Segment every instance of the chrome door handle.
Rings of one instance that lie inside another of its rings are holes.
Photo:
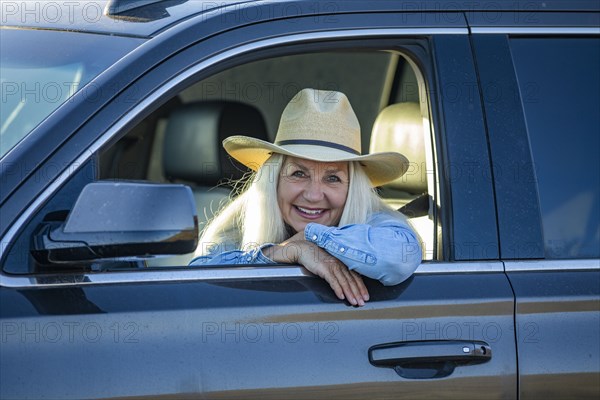
[[[491,348],[487,343],[480,341],[446,340],[442,341],[421,341],[399,342],[376,345],[371,347],[368,353],[370,363],[375,366],[393,368],[400,376],[413,379],[420,379],[439,378],[450,375],[458,365],[465,365],[482,363],[490,360],[492,356]]]

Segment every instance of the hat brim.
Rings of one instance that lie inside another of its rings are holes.
[[[400,153],[392,152],[385,152],[363,155],[357,155],[338,149],[322,146],[298,144],[280,146],[258,139],[245,136],[230,136],[223,141],[224,148],[232,157],[249,168],[255,171],[261,167],[273,153],[277,153],[289,156],[321,162],[336,162],[355,161],[360,163],[371,182],[373,186],[379,186],[397,179],[407,171],[409,164],[408,159]]]

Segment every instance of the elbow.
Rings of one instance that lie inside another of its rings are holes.
[[[385,286],[392,286],[397,285],[401,283],[407,279],[410,275],[411,274],[390,273],[391,274],[387,274],[380,278],[380,282]]]
[[[402,258],[398,258],[394,260],[390,260],[389,268],[387,270],[379,279],[384,286],[392,286],[400,284],[411,277],[422,261],[422,254],[420,245],[416,244],[409,248],[405,248],[403,254]]]
[[[403,282],[411,277],[413,273],[416,269],[416,265],[413,269],[408,269],[402,268],[402,270],[391,272],[382,276],[379,280],[385,286],[392,286],[397,285]]]

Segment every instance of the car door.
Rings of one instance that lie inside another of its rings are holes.
[[[44,204],[45,209],[28,208],[3,238],[5,246],[0,293],[0,316],[2,320],[2,350],[0,354],[1,398],[116,398],[120,397],[237,398],[455,398],[460,399],[517,398],[517,384],[513,294],[499,258],[495,209],[482,108],[477,92],[477,77],[463,15],[450,13],[441,21],[435,14],[382,12],[315,15],[268,20],[269,4],[236,6],[230,13],[192,19],[165,41],[187,41],[190,46],[143,75],[87,121],[46,163],[66,158],[78,168],[63,171],[52,184],[41,191],[39,199],[26,198],[22,201]],[[358,309],[336,299],[326,283],[297,266],[190,268],[107,271],[27,271],[29,237],[21,232],[53,208],[60,197],[75,197],[85,183],[94,180],[98,152],[177,91],[231,64],[293,52],[338,48],[412,49],[413,62],[420,67],[426,87],[428,116],[435,139],[435,173],[440,206],[438,224],[443,234],[437,259],[423,263],[409,280],[392,288],[367,280],[371,301]],[[198,42],[196,34],[215,25],[228,31]],[[235,17],[259,10],[262,17],[245,26]],[[25,196],[29,180],[12,196]]]
[[[483,87],[494,85],[496,95],[484,96],[493,164],[499,166],[495,179],[495,189],[498,208],[501,256],[516,297],[517,344],[519,368],[519,398],[597,398],[600,394],[600,344],[600,306],[599,168],[600,84],[597,71],[600,66],[598,49],[600,42],[597,26],[598,10],[587,13],[570,13],[566,21],[556,13],[509,13],[503,22],[508,24],[501,30],[482,15],[472,18],[474,48]]]

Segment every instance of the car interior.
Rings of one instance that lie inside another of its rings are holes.
[[[348,96],[361,124],[363,152],[396,151],[403,153],[410,161],[409,170],[404,176],[391,183],[377,189],[386,202],[406,215],[422,240],[424,260],[438,260],[441,229],[438,216],[439,204],[436,184],[434,147],[424,80],[417,67],[408,56],[395,51],[330,51],[281,56],[250,62],[221,71],[188,87],[166,102],[100,155],[100,179],[138,180],[165,183],[183,183],[191,187],[196,203],[200,231],[221,207],[236,194],[237,183],[250,171],[226,154],[220,143],[230,135],[246,135],[273,142],[278,127],[279,117],[288,101],[302,88],[309,87],[325,90],[340,90]],[[192,254],[147,260],[147,266],[184,266],[193,258]]]

